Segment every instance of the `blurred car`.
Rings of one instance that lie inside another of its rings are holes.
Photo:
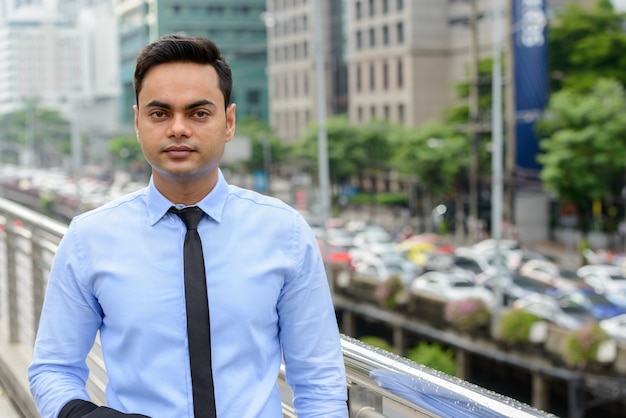
[[[599,326],[613,338],[613,339],[621,341],[626,342],[626,314],[622,314],[611,318],[599,321]]]
[[[553,262],[543,259],[531,259],[524,263],[519,270],[520,274],[524,275],[545,285],[559,289],[564,291],[575,290],[582,288],[592,288],[587,282],[573,270],[565,269]]]
[[[537,282],[513,270],[503,270],[481,274],[476,277],[477,283],[491,291],[497,296],[498,288],[501,290],[503,305],[508,306],[518,299],[530,294],[545,294],[548,287]]]
[[[398,244],[393,236],[384,230],[372,229],[356,233],[353,240],[353,245],[358,248],[363,249],[377,253],[381,253],[389,251],[398,251]]]
[[[522,309],[558,326],[571,330],[575,330],[590,322],[595,322],[593,315],[585,308],[581,306],[562,304],[554,298],[548,295],[540,294],[529,294],[515,301],[512,306],[515,309]]]
[[[601,293],[626,288],[626,276],[622,275],[622,270],[618,266],[610,264],[595,264],[591,265],[586,265],[581,267],[577,270],[577,274],[581,277],[598,292]]]
[[[421,272],[421,268],[408,260],[397,258],[389,258],[385,259],[378,257],[368,257],[353,260],[353,271],[356,277],[363,276],[367,279],[380,282],[384,282],[395,276],[401,279],[403,283],[408,284]]]
[[[410,291],[414,294],[420,294],[434,296],[446,300],[457,300],[471,298],[478,298],[483,300],[487,306],[493,305],[493,293],[485,288],[476,284],[464,274],[456,272],[430,271],[424,273],[413,280],[410,285]]]
[[[565,292],[558,294],[560,292],[555,292],[557,301],[563,306],[574,307],[581,307],[589,311],[591,315],[598,320],[608,319],[624,313],[626,313],[626,309],[623,308],[613,303],[603,294],[599,294],[593,289],[579,289],[575,291]]]
[[[464,274],[472,280],[478,275],[486,272],[492,269],[492,268],[486,261],[472,257],[468,257],[452,254],[433,254],[427,261],[423,268],[428,271],[457,271]]]

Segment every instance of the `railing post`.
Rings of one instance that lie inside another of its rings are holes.
[[[382,395],[369,390],[362,386],[352,386],[349,390],[349,414],[350,418],[384,418],[382,411]]]
[[[19,342],[19,312],[17,286],[16,247],[16,241],[17,235],[14,230],[15,226],[11,224],[6,227],[6,246],[7,268],[7,287],[9,335],[9,343],[15,343]]]

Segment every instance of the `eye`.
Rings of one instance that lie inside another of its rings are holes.
[[[203,109],[202,110],[198,110],[193,113],[194,116],[198,118],[206,118],[211,115],[210,114],[209,112]]]
[[[154,118],[162,118],[165,116],[165,112],[164,112],[161,110],[153,110],[149,115]]]

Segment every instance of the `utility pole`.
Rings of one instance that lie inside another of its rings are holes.
[[[515,90],[515,79],[513,33],[511,26],[512,16],[512,2],[506,2],[504,8],[507,25],[504,30],[505,38],[505,63],[504,67],[505,71],[504,107],[505,115],[505,147],[506,151],[504,165],[504,194],[503,217],[510,229],[513,227],[515,219],[514,206],[516,185],[515,184],[516,139]]]
[[[479,72],[478,63],[479,59],[478,32],[478,21],[477,0],[470,0],[470,5],[471,9],[469,18],[470,36],[470,50],[471,54],[470,61],[470,86],[469,107],[470,129],[471,133],[469,179],[469,213],[468,232],[471,240],[475,242],[478,223],[478,207],[479,163]]]

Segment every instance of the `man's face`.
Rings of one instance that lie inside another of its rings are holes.
[[[151,165],[155,184],[180,184],[193,183],[213,186],[217,178],[218,163],[223,154],[225,145],[232,139],[235,129],[235,104],[230,105],[225,111],[224,95],[220,90],[217,73],[212,66],[185,62],[157,65],[148,71],[143,81],[142,89],[138,97],[138,105],[134,106],[137,137],[145,157]]]

